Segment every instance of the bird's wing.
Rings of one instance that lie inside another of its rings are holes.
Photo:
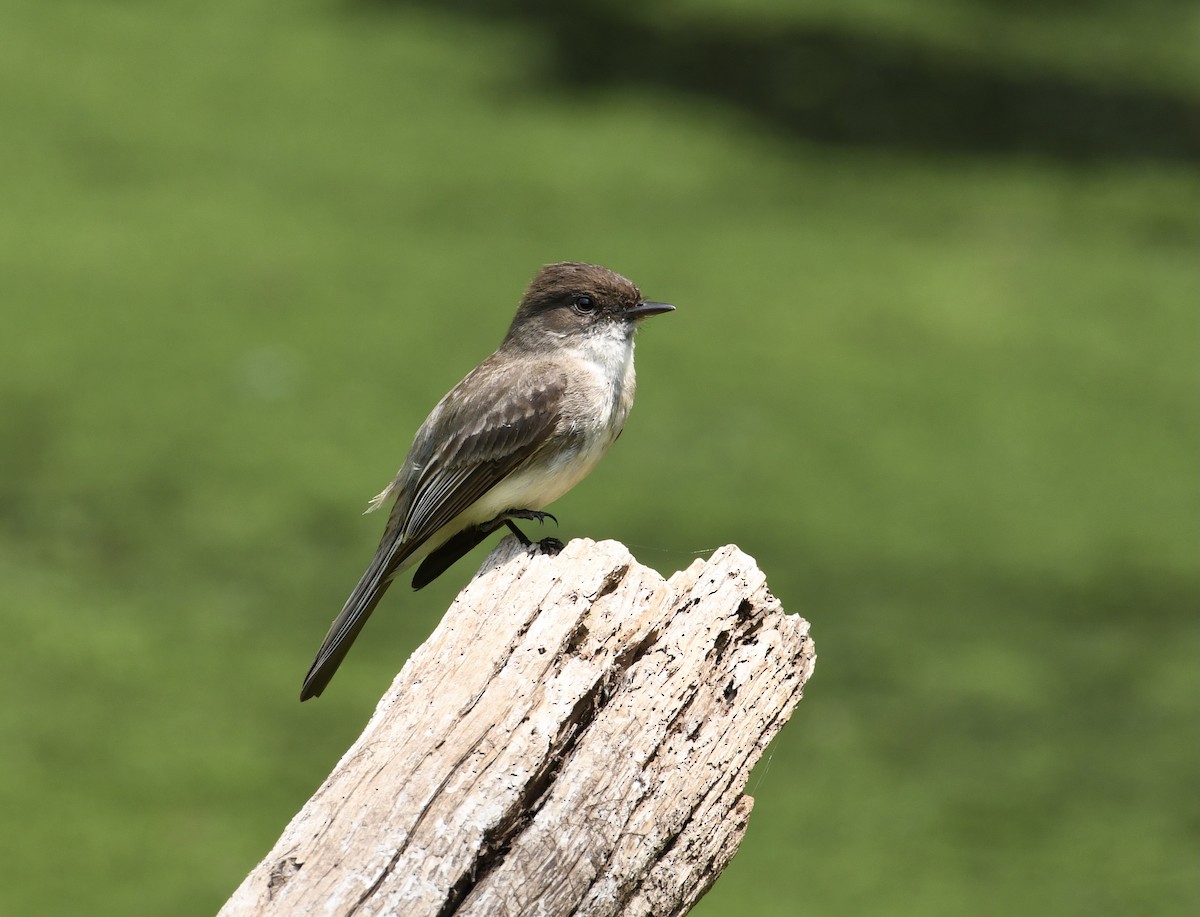
[[[403,562],[422,546],[430,537],[540,451],[552,437],[558,423],[567,380],[560,372],[532,371],[517,379],[497,380],[490,361],[486,361],[443,398],[420,429],[394,485],[398,496],[376,554],[331,627],[305,679],[301,700],[321,694]]]
[[[521,380],[479,412],[480,401],[457,389],[434,423],[428,423],[418,436],[410,460],[417,472],[411,500],[398,500],[396,513],[390,523],[397,523],[400,542],[422,543],[545,447],[558,425],[566,380],[559,374],[547,374]]]

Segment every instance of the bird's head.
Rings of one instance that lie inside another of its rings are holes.
[[[630,340],[640,320],[651,315],[672,311],[673,305],[643,299],[638,287],[624,277],[602,266],[575,262],[563,262],[545,266],[535,276],[526,290],[504,343],[512,346],[544,346],[547,341],[564,341],[569,338],[614,337]]]

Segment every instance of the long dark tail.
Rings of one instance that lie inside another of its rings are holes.
[[[301,702],[320,695],[329,683],[372,613],[389,586],[396,552],[380,549],[347,600],[342,610],[331,626],[304,680],[300,697]]]

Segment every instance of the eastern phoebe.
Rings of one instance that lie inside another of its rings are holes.
[[[395,501],[376,554],[331,627],[302,685],[301,702],[322,693],[394,577],[419,563],[411,584],[421,589],[500,526],[507,526],[527,547],[530,543],[512,520],[554,518],[540,511],[587,475],[620,434],[632,406],[635,388],[634,335],[641,318],[674,310],[673,305],[644,300],[634,283],[603,267],[579,262],[547,265],[532,279],[500,348],[443,397],[420,428],[401,468],[390,485],[370,502],[373,510],[394,496]],[[545,546],[562,548],[557,539],[545,539]]]

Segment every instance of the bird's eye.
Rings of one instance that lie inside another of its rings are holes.
[[[594,312],[596,308],[595,300],[590,296],[586,295],[579,295],[574,298],[573,304],[576,311],[582,314],[586,314]]]

